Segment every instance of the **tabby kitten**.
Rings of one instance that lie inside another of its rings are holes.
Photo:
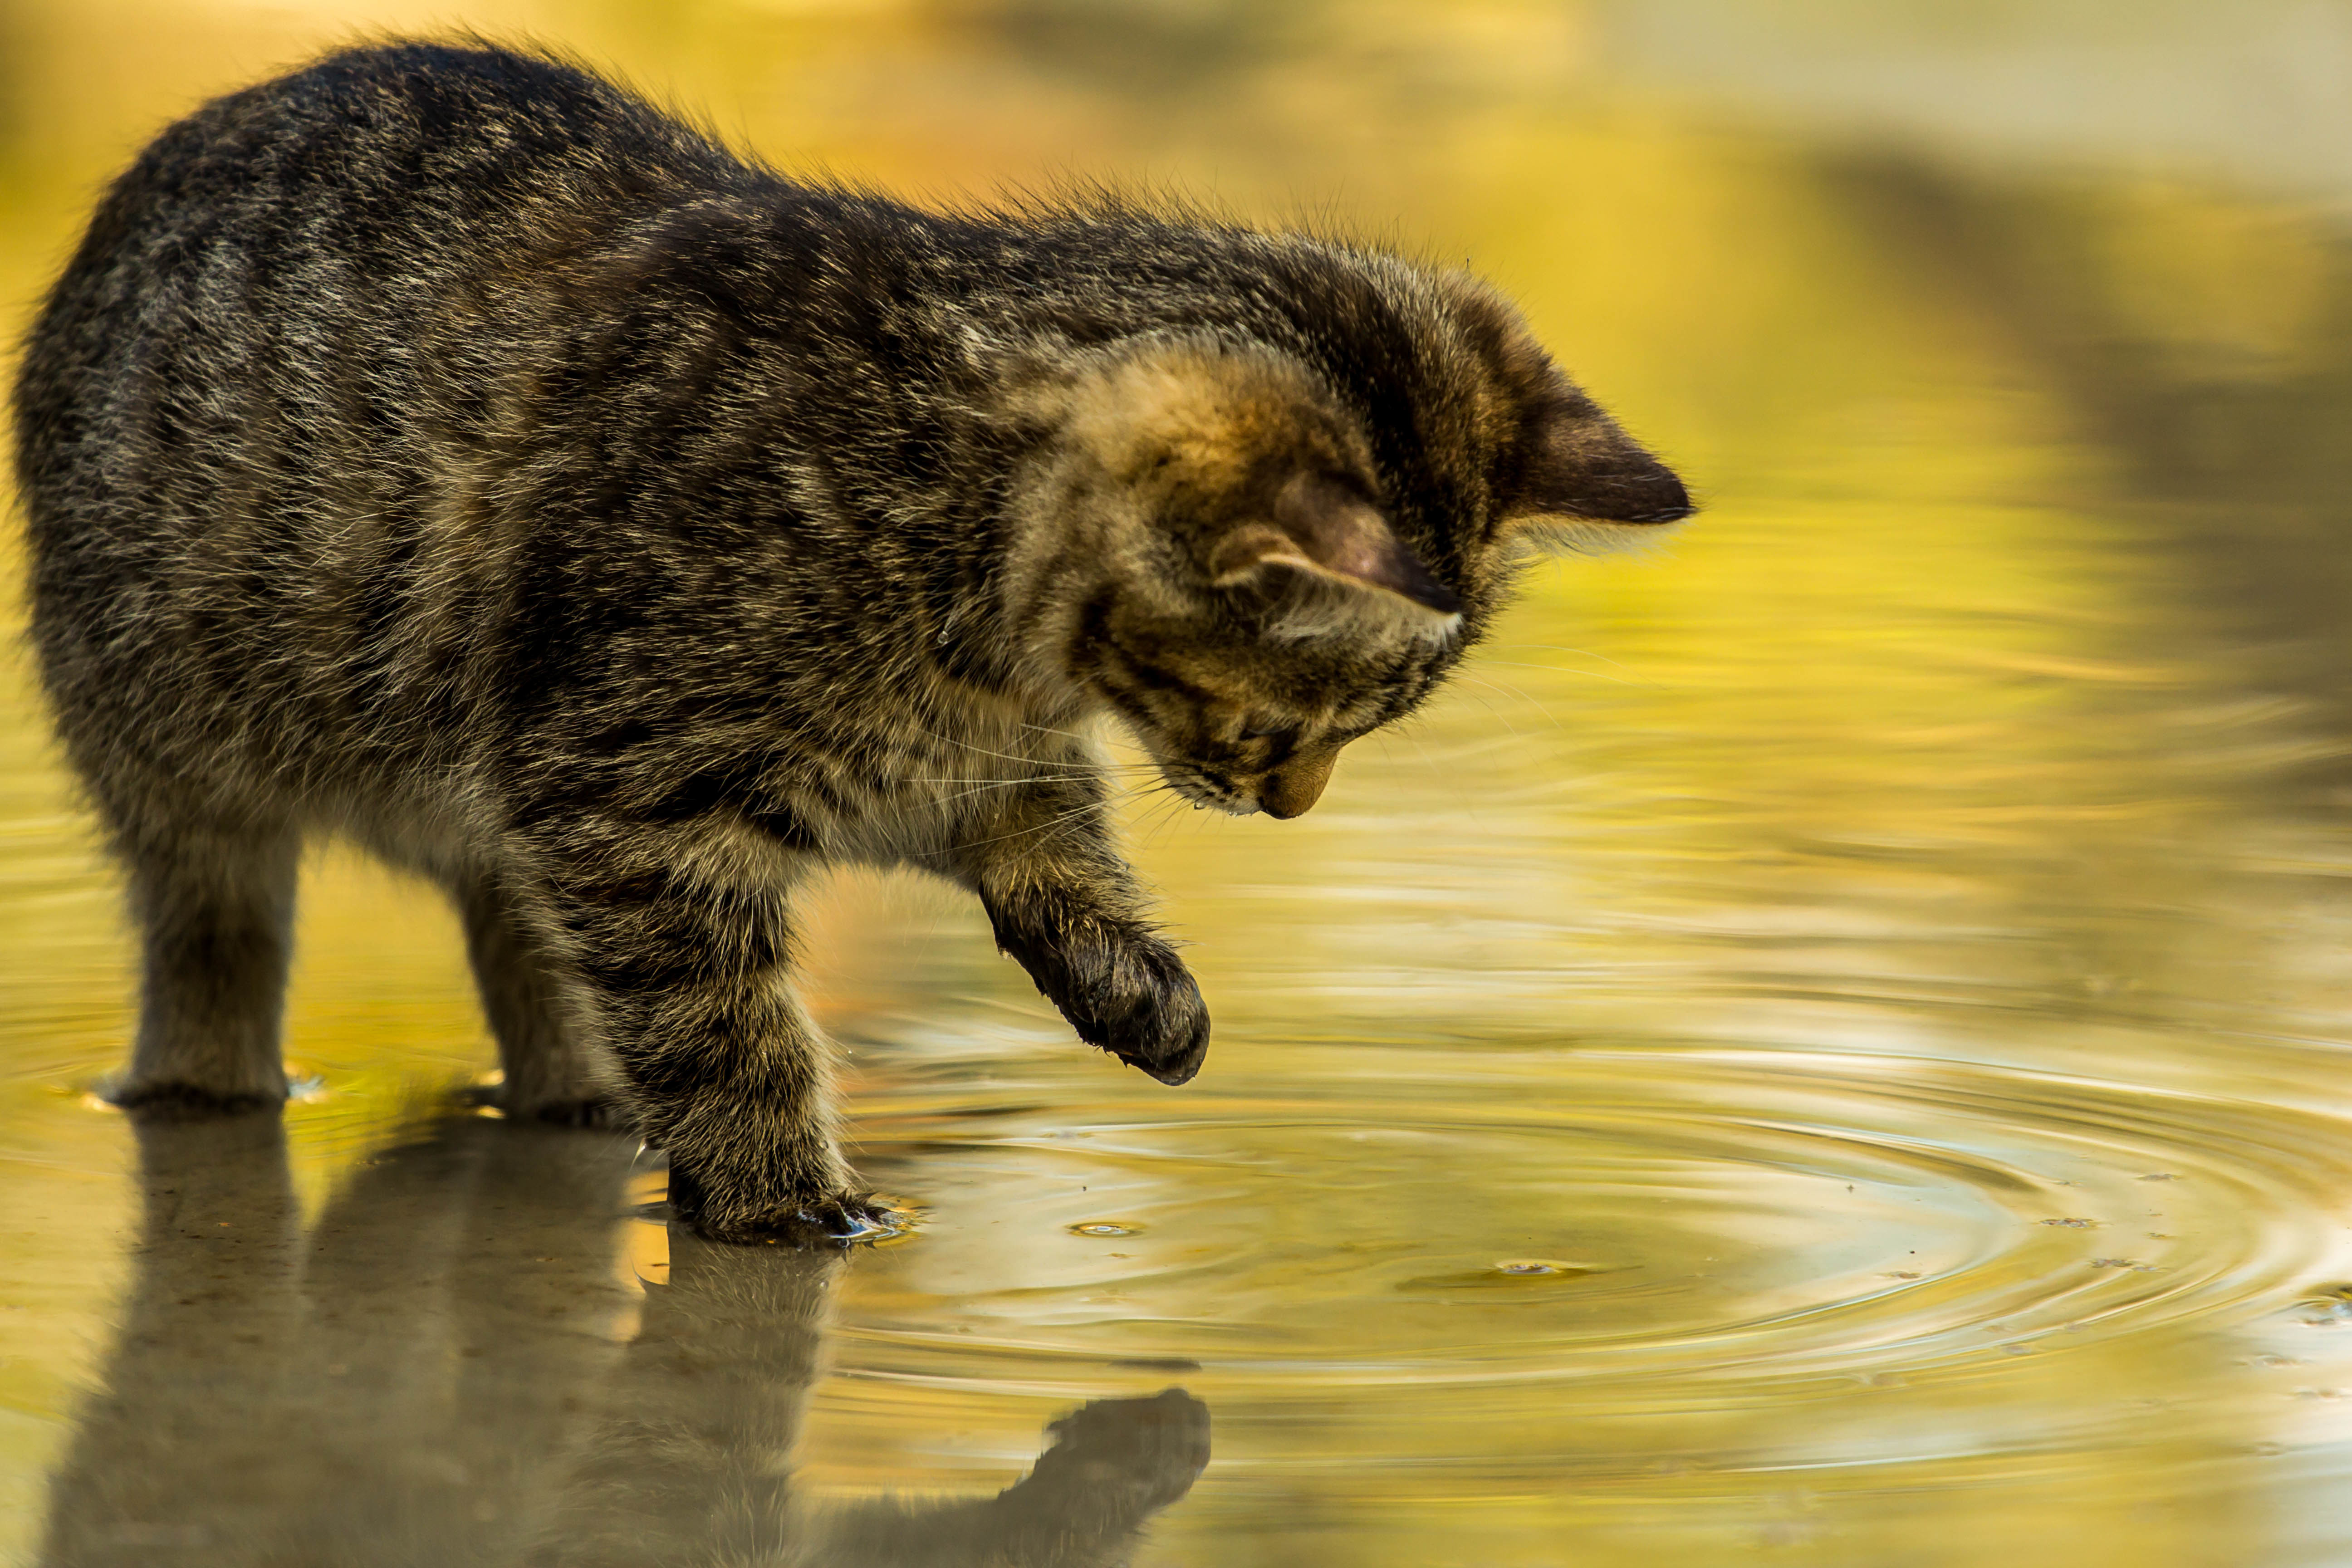
[[[1115,714],[1194,804],[1292,818],[1316,804],[1342,746],[1419,704],[1487,624],[1528,541],[1633,531],[1686,515],[1685,489],[1559,374],[1507,305],[1473,280],[1340,245],[1111,205],[943,214],[786,180],[578,68],[532,53],[413,42],[357,49],[210,104],[163,133],[111,188],[31,332],[16,392],[16,450],[34,556],[34,632],[61,735],[124,861],[144,946],[143,1003],[123,1104],[235,1110],[283,1099],[278,1031],[299,842],[338,832],[445,885],[459,905],[514,1116],[576,1121],[617,1109],[669,1152],[672,1202],[711,1237],[854,1231],[875,1221],[831,1135],[825,1047],[788,989],[791,888],[826,862],[921,867],[977,893],[998,939],[1086,1040],[1171,1085],[1199,1070],[1208,1015],[1117,849],[1090,717]]]

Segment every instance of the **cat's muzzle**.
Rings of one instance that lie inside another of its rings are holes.
[[[1258,799],[1233,785],[1183,764],[1160,763],[1162,777],[1176,793],[1198,809],[1215,809],[1231,816],[1244,816],[1258,814],[1262,808]]]

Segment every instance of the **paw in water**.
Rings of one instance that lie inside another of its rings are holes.
[[[811,1199],[785,1209],[741,1216],[709,1212],[699,1182],[673,1167],[668,1180],[667,1217],[686,1225],[705,1239],[744,1245],[779,1245],[799,1249],[849,1247],[898,1237],[912,1227],[912,1215],[869,1194],[833,1194]]]

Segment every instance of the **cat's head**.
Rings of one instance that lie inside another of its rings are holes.
[[[1176,791],[1197,805],[1293,818],[1317,803],[1344,745],[1414,709],[1501,605],[1517,565],[1541,548],[1601,549],[1656,533],[1693,510],[1683,485],[1565,378],[1502,300],[1475,283],[1396,267],[1374,274],[1380,331],[1348,334],[1278,344],[1227,326],[1145,331],[1066,358],[1032,389],[1047,433],[1031,471],[1013,571],[1034,659],[1124,721]]]

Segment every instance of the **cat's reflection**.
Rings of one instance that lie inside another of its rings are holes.
[[[620,1140],[454,1119],[369,1162],[307,1230],[302,1226],[276,1118],[140,1127],[145,1233],[106,1393],[94,1398],[53,1487],[44,1562],[58,1568],[139,1563],[347,1568],[597,1564],[1082,1565],[1124,1563],[1146,1521],[1187,1492],[1207,1459],[1207,1411],[1184,1393],[1094,1403],[1052,1425],[1050,1446],[1028,1478],[993,1499],[820,1510],[794,1503],[788,1456],[819,1362],[827,1303],[842,1255],[714,1246],[673,1230],[667,1285],[640,1289],[613,1266],[612,1226],[632,1147]]]

